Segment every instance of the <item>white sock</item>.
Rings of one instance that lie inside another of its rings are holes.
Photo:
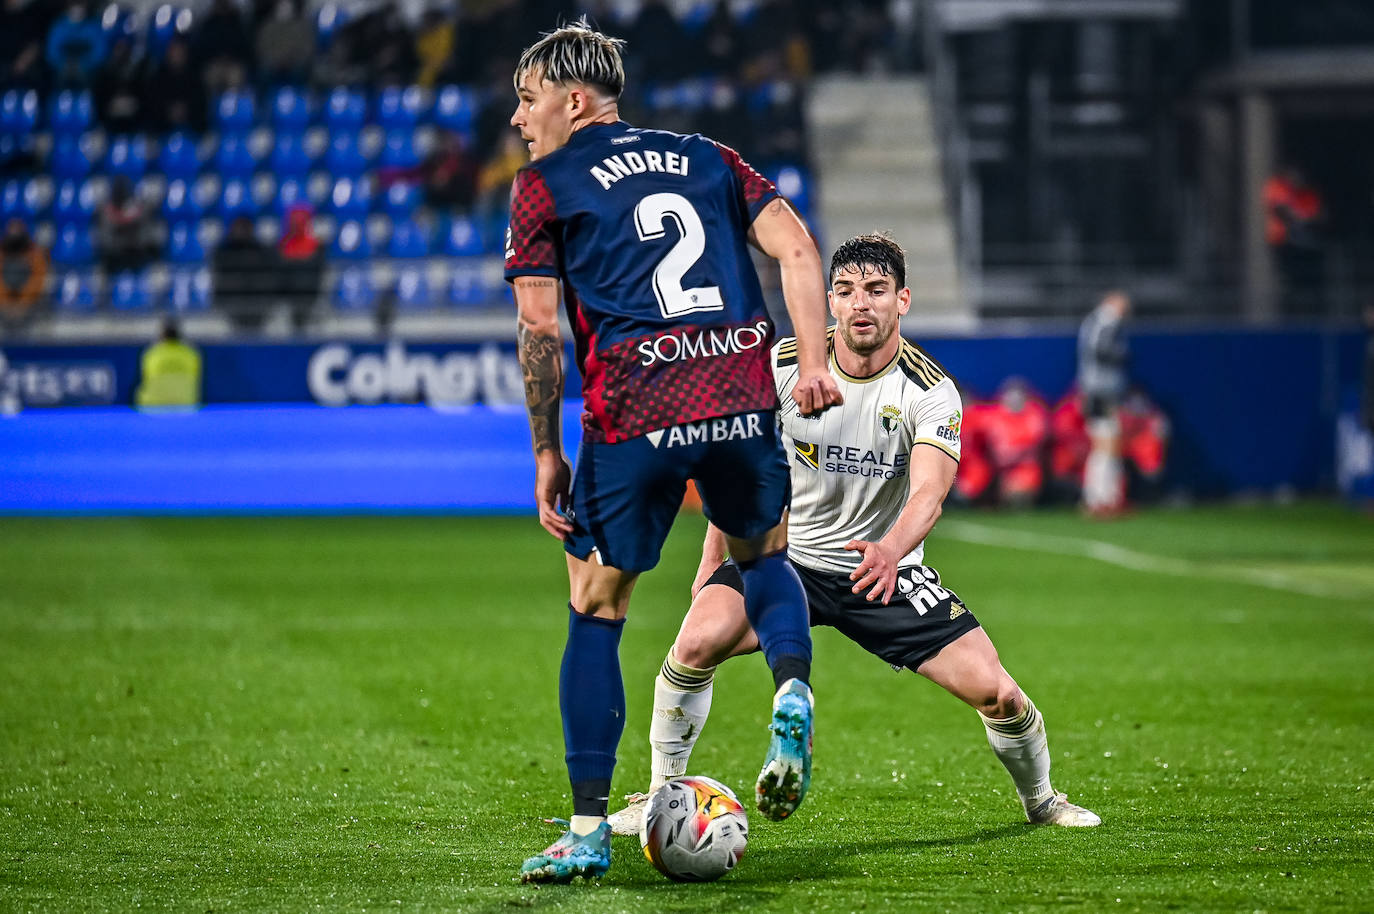
[[[1085,467],[1083,495],[1085,506],[1094,509],[1114,509],[1121,507],[1122,497],[1121,468],[1119,458],[1109,450],[1096,449],[1089,453]]]
[[[1022,693],[1024,705],[1020,713],[1009,719],[993,719],[980,714],[986,730],[989,744],[1012,778],[1019,797],[1027,810],[1033,809],[1054,794],[1050,782],[1050,758],[1043,718],[1028,696]]]
[[[590,833],[607,820],[603,817],[573,815],[570,820],[570,829],[571,833],[577,836],[582,836]]]
[[[685,774],[692,750],[708,717],[712,700],[714,668],[701,670],[679,663],[669,652],[655,683],[654,708],[650,731],[652,754],[652,776],[650,792],[656,790],[671,779]]]

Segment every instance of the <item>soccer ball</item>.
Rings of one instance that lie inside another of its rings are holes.
[[[729,787],[703,775],[674,778],[653,794],[645,812],[641,834],[641,843],[646,857],[661,872],[674,881],[703,882],[718,879],[733,868],[745,852],[748,834],[748,824],[745,810]]]

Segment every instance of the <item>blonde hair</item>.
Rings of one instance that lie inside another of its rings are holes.
[[[618,98],[625,87],[625,75],[620,51],[626,42],[593,30],[584,15],[578,20],[547,33],[522,53],[514,74],[514,83],[517,89],[527,73],[536,72],[545,80],[561,85],[579,83],[589,85],[614,98]]]

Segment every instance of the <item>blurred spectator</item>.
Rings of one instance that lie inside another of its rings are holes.
[[[1267,180],[1264,189],[1266,239],[1274,253],[1282,280],[1286,307],[1289,311],[1312,312],[1320,309],[1322,289],[1322,244],[1321,231],[1325,207],[1320,193],[1310,185],[1301,169],[1290,165]]]
[[[254,48],[242,15],[233,0],[213,0],[210,10],[198,25],[193,42],[196,60],[203,76],[205,86],[214,96],[228,89],[244,86],[254,68]]]
[[[700,42],[701,64],[711,75],[734,78],[740,65],[742,53],[741,36],[737,21],[730,8],[729,0],[717,0],[711,14],[704,27]]]
[[[270,15],[263,19],[258,26],[256,41],[256,52],[260,81],[265,86],[285,84],[302,86],[309,75],[311,62],[315,52],[315,26],[312,20],[301,12],[299,0],[278,0],[271,7]]]
[[[375,86],[411,83],[416,70],[415,41],[394,0],[388,0],[372,11],[348,24],[343,31],[351,34],[354,62],[366,67],[369,82]]]
[[[1039,497],[1044,484],[1043,453],[1049,430],[1048,412],[1041,398],[1021,378],[1011,378],[1004,383],[996,400],[987,411],[985,436],[988,453],[995,471],[999,503],[1015,507],[1031,506]]]
[[[1131,309],[1130,299],[1123,291],[1115,290],[1106,294],[1081,325],[1078,340],[1078,385],[1082,393],[1091,446],[1084,470],[1083,507],[1091,515],[1105,517],[1115,514],[1123,508],[1124,490],[1120,453],[1120,431],[1118,409],[1126,387],[1127,352],[1123,324]]]
[[[1141,388],[1133,387],[1123,400],[1120,415],[1122,458],[1128,474],[1128,492],[1134,501],[1155,502],[1162,493],[1162,480],[1170,428],[1168,419]]]
[[[1366,342],[1363,370],[1363,387],[1361,401],[1361,412],[1365,428],[1374,435],[1374,304],[1367,304],[1363,312]]]
[[[416,84],[430,89],[439,82],[441,76],[451,64],[455,43],[455,24],[441,8],[431,8],[424,13],[415,40],[415,55],[418,61],[418,68],[415,79]]]
[[[183,341],[176,322],[167,318],[163,323],[159,340],[147,347],[141,357],[141,381],[135,393],[135,405],[141,408],[182,408],[199,406],[201,397],[202,359],[196,348]]]
[[[967,504],[981,504],[992,496],[996,472],[992,458],[988,431],[991,425],[992,404],[977,400],[967,391],[961,391],[965,405],[961,422],[961,454],[960,463],[953,490],[957,500]]]
[[[690,74],[691,68],[687,61],[693,43],[664,0],[644,0],[636,17],[625,35],[630,53],[626,62],[637,72],[627,75],[632,82],[674,82]]]
[[[213,256],[213,274],[216,304],[224,310],[236,330],[256,332],[261,330],[271,306],[270,294],[278,284],[274,276],[280,262],[275,253],[256,239],[253,220],[242,215],[231,222],[223,241]]]
[[[52,25],[47,37],[46,58],[57,85],[67,87],[84,87],[90,84],[99,66],[106,57],[105,37],[99,21],[90,15],[86,0],[72,0],[64,16]]]
[[[298,331],[305,328],[321,289],[324,260],[322,246],[313,233],[313,214],[308,206],[295,206],[288,212],[286,228],[279,244],[281,282],[279,291],[289,306],[293,328]]]
[[[1065,503],[1076,503],[1081,495],[1084,469],[1091,445],[1083,412],[1081,395],[1075,386],[1053,408],[1050,419],[1049,467],[1051,491],[1055,501]]]
[[[505,219],[504,215],[508,209],[511,189],[516,172],[529,161],[529,152],[517,131],[507,130],[500,138],[496,152],[480,169],[477,184],[477,216],[487,235],[491,235],[497,225]]]
[[[48,31],[50,16],[47,4],[41,0],[4,0],[0,7],[0,87],[39,88],[43,82],[44,38]]]
[[[48,255],[30,236],[26,225],[22,219],[12,217],[6,224],[4,237],[0,241],[0,326],[7,334],[24,328],[35,315],[43,290],[48,268]]]
[[[478,172],[476,160],[468,150],[462,137],[450,131],[443,131],[440,136],[435,148],[419,167],[425,203],[437,209],[470,211],[474,205]]]
[[[199,132],[206,127],[207,102],[206,89],[198,70],[191,65],[189,47],[181,37],[175,37],[168,43],[162,62],[150,78],[145,98],[148,112],[154,126],[164,132],[183,130]]]
[[[93,95],[97,116],[106,129],[113,133],[134,133],[148,126],[144,98],[147,75],[141,58],[137,56],[133,39],[122,35],[114,42],[93,86]]]
[[[108,275],[140,269],[148,264],[154,257],[151,219],[143,203],[134,195],[131,181],[126,176],[118,176],[112,181],[109,197],[99,209],[97,224],[97,247],[102,264]]]

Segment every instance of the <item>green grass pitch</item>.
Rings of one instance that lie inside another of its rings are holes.
[[[1114,524],[1091,524],[1068,513],[948,513],[927,554],[988,628],[1008,668],[1046,714],[1057,787],[1105,818],[1096,831],[1029,828],[972,712],[917,676],[896,673],[828,630],[816,634],[817,743],[813,791],[794,819],[778,825],[753,815],[750,849],[737,870],[715,885],[672,885],[650,868],[633,840],[617,839],[612,873],[596,884],[528,888],[514,881],[521,860],[557,836],[539,817],[570,813],[555,686],[567,615],[561,551],[529,518],[0,519],[0,911],[552,911],[565,912],[1138,911],[1374,911],[1374,519],[1317,504],[1144,512]],[[657,570],[641,580],[622,650],[630,711],[614,791],[631,792],[648,778],[647,724],[653,677],[681,619],[702,521],[683,517]],[[725,664],[693,768],[749,792],[764,750],[770,679],[759,656]]]

